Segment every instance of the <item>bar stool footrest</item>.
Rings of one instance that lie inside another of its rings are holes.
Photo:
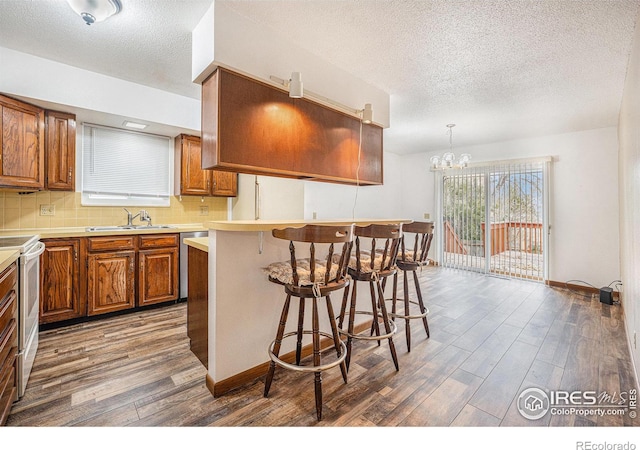
[[[371,335],[371,336],[363,334],[365,332],[351,334],[346,330],[342,329],[338,329],[339,333],[345,336],[350,337],[353,339],[368,340],[381,340],[391,338],[397,331],[397,326],[393,320],[389,320],[390,332],[385,334],[375,335]],[[373,312],[367,311],[356,311],[355,314],[374,316]],[[377,318],[383,318],[381,314],[377,314]],[[349,316],[348,311],[345,315],[345,318]],[[391,315],[389,312],[388,314],[390,317]]]
[[[345,359],[347,355],[347,351],[346,344],[342,341],[340,341],[340,355],[335,360],[328,363],[317,366],[305,366],[288,363],[281,359],[272,352],[275,344],[275,340],[271,342],[268,351],[270,359],[279,366],[283,368],[300,372],[309,372],[313,373],[328,370],[341,364]],[[288,338],[298,336],[296,331],[287,333],[283,336],[282,341]],[[333,340],[333,336],[331,334],[324,332],[319,332],[320,335]],[[314,333],[309,330],[304,330],[302,334],[311,335]]]
[[[425,307],[425,312],[418,314],[407,314],[405,310],[405,314],[394,313],[390,311],[388,315],[393,318],[410,319],[417,319],[426,317],[429,313],[429,309]],[[397,301],[404,310],[404,304],[403,300],[396,299],[396,303]],[[419,303],[414,301],[409,300],[409,303],[420,307]],[[385,299],[385,302],[392,302],[394,299]]]

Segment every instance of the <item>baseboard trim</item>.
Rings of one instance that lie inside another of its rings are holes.
[[[581,292],[587,294],[594,294],[599,295],[600,289],[588,286],[573,284],[564,282],[560,282],[551,280],[546,280],[545,284],[551,287],[566,288],[575,291]],[[613,291],[613,297],[618,299],[619,295],[619,291]]]
[[[206,387],[214,397],[219,397],[234,389],[244,386],[266,375],[269,367],[270,361],[265,362],[223,380],[215,381],[208,372],[205,381]],[[371,321],[366,322],[355,326],[355,332],[358,333],[371,328]],[[280,357],[286,362],[291,363],[295,363],[295,351],[292,351]],[[321,341],[321,347],[323,350],[333,346],[333,340],[324,337]],[[306,357],[312,354],[312,344],[308,344],[302,348],[302,357]]]

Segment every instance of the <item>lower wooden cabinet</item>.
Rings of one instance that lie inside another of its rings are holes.
[[[139,237],[138,297],[138,306],[142,306],[169,301],[177,300],[179,295],[179,235],[145,235]]]
[[[18,276],[17,263],[13,263],[0,273],[0,425],[5,425],[12,405],[17,396],[17,381],[16,377],[18,348],[17,329],[17,290]]]
[[[40,324],[46,324],[121,311],[138,307],[177,300],[179,296],[179,234],[152,234],[148,235],[124,235],[61,239],[43,239],[45,251],[41,257],[41,277]]]
[[[81,274],[81,266],[80,262],[82,257],[81,238],[73,239],[42,239],[46,249],[40,258],[41,275],[40,292],[40,323],[43,324],[82,317],[86,315],[86,303],[80,295],[81,289],[84,285]]]
[[[88,316],[118,311],[135,307],[135,251],[108,252],[95,254],[88,254],[87,288]]]

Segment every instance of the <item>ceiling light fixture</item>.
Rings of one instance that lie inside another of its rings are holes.
[[[368,124],[372,123],[373,119],[373,111],[372,106],[370,103],[366,103],[363,110],[362,111],[362,122],[366,124]]]
[[[302,98],[304,94],[303,84],[300,72],[292,72],[291,77],[288,83],[289,93],[289,98]]]
[[[278,77],[271,75],[270,80],[284,87],[289,90],[289,97],[294,98],[309,98],[333,108],[350,114],[358,117],[363,123],[368,124],[373,123],[373,111],[372,106],[369,102],[364,105],[364,109],[355,109],[315,93],[303,88],[300,72],[292,72],[291,80],[284,80]]]
[[[101,22],[114,15],[120,12],[122,8],[120,0],[67,0],[68,3],[75,12],[84,20],[87,25],[90,25],[96,22]]]
[[[431,168],[433,170],[441,170],[453,168],[463,168],[467,167],[472,155],[466,153],[462,154],[457,161],[453,152],[452,138],[453,128],[456,124],[447,124],[449,136],[449,143],[450,147],[449,152],[444,153],[441,158],[439,156],[435,155],[430,158]]]
[[[140,130],[144,129],[148,126],[145,124],[143,124],[130,121],[124,121],[123,124],[126,127],[135,129]]]

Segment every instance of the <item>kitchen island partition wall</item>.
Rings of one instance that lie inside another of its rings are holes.
[[[209,267],[208,350],[208,363],[207,386],[215,397],[265,375],[268,369],[269,359],[267,349],[278,326],[282,303],[282,287],[268,281],[263,269],[271,263],[290,259],[288,242],[272,237],[272,230],[290,227],[300,227],[310,223],[335,225],[352,223],[363,226],[375,223],[405,223],[411,221],[402,219],[357,219],[350,220],[316,221],[292,220],[271,221],[259,220],[209,222],[209,244],[208,263]],[[334,309],[338,310],[342,292],[338,292],[334,299]],[[292,351],[294,347],[282,347],[282,356]],[[297,306],[292,305],[291,315],[297,315]],[[326,323],[320,322],[320,327],[325,328],[330,325]],[[371,302],[363,299],[363,305]],[[310,344],[306,340],[303,345]]]

